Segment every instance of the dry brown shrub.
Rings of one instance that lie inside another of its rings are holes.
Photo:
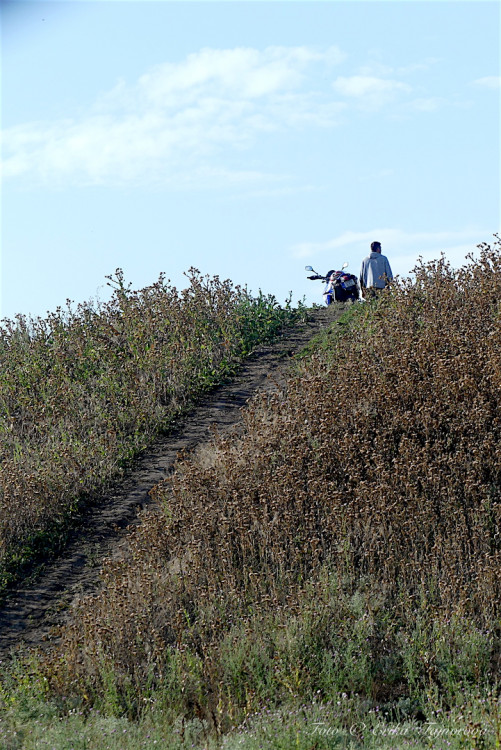
[[[481,246],[480,259],[455,272],[444,260],[417,267],[415,283],[399,281],[375,304],[362,309],[348,334],[335,338],[331,351],[316,354],[301,364],[284,389],[253,400],[245,412],[243,435],[216,439],[212,453],[181,459],[174,476],[154,489],[160,510],[130,537],[128,556],[106,569],[103,593],[84,602],[51,663],[53,685],[84,684],[100,691],[100,659],[141,686],[152,667],[160,673],[173,655],[189,648],[210,666],[219,643],[233,625],[270,613],[298,614],[305,588],[316,587],[321,602],[326,570],[355,589],[365,580],[384,594],[385,603],[405,623],[423,606],[443,618],[460,614],[487,628],[499,616],[501,544],[500,528],[501,412],[501,248],[498,240],[493,247]]]

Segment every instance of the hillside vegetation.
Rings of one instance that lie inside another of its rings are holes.
[[[253,400],[244,414],[243,434],[215,439],[211,445],[181,460],[174,475],[154,488],[159,507],[132,534],[122,558],[106,561],[102,592],[81,602],[57,649],[13,673],[3,692],[19,695],[27,668],[34,679],[56,747],[56,717],[69,712],[73,747],[173,747],[318,748],[499,747],[501,742],[500,666],[501,537],[500,533],[501,409],[501,243],[480,246],[480,257],[456,272],[444,259],[417,267],[414,282],[398,281],[374,303],[353,306],[348,315],[305,350],[285,388]]]
[[[125,282],[121,269],[109,280],[115,291],[107,304],[86,303],[50,314],[47,318],[4,320],[0,335],[0,592],[35,556],[42,557],[64,541],[65,533],[82,502],[91,502],[122,472],[128,461],[204,391],[233,372],[242,358],[260,341],[274,336],[282,327],[297,320],[302,311],[280,306],[272,296],[253,296],[227,281],[203,276],[194,268],[188,273],[189,287],[180,292],[161,277],[154,285],[135,292]]]

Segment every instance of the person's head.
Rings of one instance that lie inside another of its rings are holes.
[[[371,252],[374,252],[381,253],[381,243],[377,241],[375,241],[371,243]]]

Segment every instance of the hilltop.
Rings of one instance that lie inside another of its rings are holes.
[[[42,721],[55,747],[65,731],[87,748],[152,748],[159,742],[170,748],[359,748],[492,747],[501,741],[500,665],[501,539],[499,531],[501,487],[501,246],[480,246],[480,258],[455,271],[444,259],[416,267],[414,281],[396,281],[374,304],[354,305],[288,362],[288,377],[248,401],[237,431],[216,433],[196,450],[178,456],[174,471],[157,483],[151,493],[155,503],[128,534],[119,554],[105,560],[99,590],[77,602],[52,648],[23,661],[4,682],[4,705],[13,705],[9,726],[19,726],[26,748],[36,747],[18,711],[27,703],[48,718]],[[23,686],[27,671],[36,681],[37,689]]]

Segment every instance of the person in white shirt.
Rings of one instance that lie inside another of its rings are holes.
[[[362,291],[364,297],[375,297],[379,290],[383,289],[393,277],[390,265],[387,257],[381,254],[381,243],[374,240],[371,244],[371,253],[362,261],[359,278]]]

